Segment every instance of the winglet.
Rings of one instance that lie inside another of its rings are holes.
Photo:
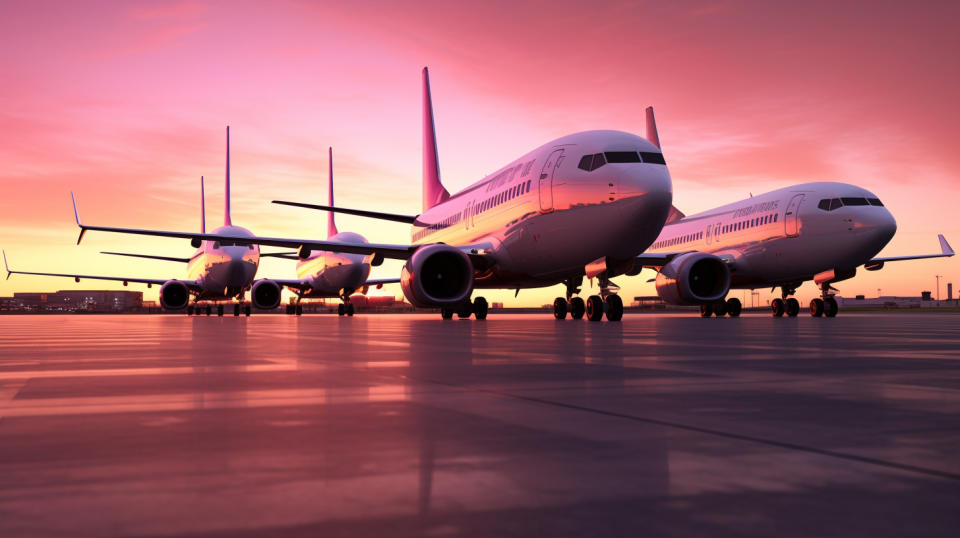
[[[328,152],[329,173],[328,178],[329,200],[329,206],[334,206],[333,168],[332,161],[332,147],[329,147]],[[337,234],[338,232],[335,222],[335,212],[328,212],[328,239]]]
[[[12,272],[9,268],[7,263],[7,259],[5,253],[5,251],[2,251],[5,269],[7,273],[6,278],[6,280],[10,280],[9,279],[12,274]]]
[[[422,154],[423,161],[422,180],[423,212],[450,198],[450,194],[441,183],[438,159],[436,136],[428,69],[424,67],[422,72],[423,80],[423,117],[422,131],[423,140]]]
[[[949,244],[943,235],[939,234],[938,236],[942,250],[943,256],[954,256],[954,251]]]
[[[652,143],[659,148],[661,147],[655,120],[653,107],[646,107],[646,138]]]
[[[75,221],[79,228],[80,226],[80,233],[77,240],[78,246],[83,239],[86,229],[81,223],[78,213],[77,205],[74,194],[71,190],[71,198],[73,206],[75,217]]]

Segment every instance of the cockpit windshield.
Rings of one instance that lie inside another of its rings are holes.
[[[665,165],[666,163],[661,153],[653,152],[621,151],[611,151],[601,153],[586,155],[582,156],[577,168],[587,171],[592,171],[603,166],[608,163],[644,163]]]
[[[882,207],[883,203],[879,199],[875,198],[849,197],[842,197],[844,198],[821,199],[818,204],[818,208],[825,211],[832,211],[841,207],[848,206],[864,206],[869,205]]]

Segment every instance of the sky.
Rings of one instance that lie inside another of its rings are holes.
[[[898,232],[882,255],[937,253],[937,232],[960,246],[956,201],[960,192],[960,155],[957,144],[960,3],[954,2],[564,2],[312,2],[304,1],[248,2],[54,2],[0,2],[0,241],[13,269],[185,279],[183,264],[103,256],[102,249],[187,257],[194,249],[184,240],[89,233],[78,247],[69,193],[76,192],[82,219],[91,224],[176,230],[199,229],[199,179],[206,177],[208,227],[222,223],[225,125],[231,125],[232,221],[260,235],[326,238],[325,213],[270,204],[272,198],[324,203],[328,146],[333,146],[337,204],[412,215],[420,211],[421,143],[420,69],[430,67],[442,180],[452,193],[552,139],[582,130],[615,129],[643,134],[645,106],[655,106],[661,142],[673,181],[675,206],[689,214],[796,183],[830,180],[857,184],[879,195],[898,221]],[[960,285],[960,259],[901,262],[835,285],[843,295],[915,295],[952,281]],[[409,226],[340,215],[338,229],[359,232],[372,242],[407,243]],[[29,291],[123,286],[17,275],[0,283],[0,296]],[[546,304],[563,291],[561,286],[539,290],[483,292],[489,300],[517,306]],[[616,280],[624,297],[655,295],[649,271]],[[264,259],[258,277],[292,278],[294,261]],[[389,261],[373,271],[376,278],[397,276],[401,264]],[[818,294],[809,282],[797,293],[802,302]],[[156,300],[157,288],[144,289],[146,300]],[[731,293],[749,302],[749,291]]]

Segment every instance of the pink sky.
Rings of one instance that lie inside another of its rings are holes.
[[[449,190],[456,191],[534,147],[574,131],[607,128],[643,133],[643,107],[653,104],[674,183],[676,205],[687,214],[794,183],[836,179],[860,185],[878,194],[898,219],[899,231],[884,254],[936,252],[938,232],[960,247],[960,226],[954,216],[960,185],[960,152],[953,148],[960,119],[957,97],[960,5],[955,2],[899,3],[647,2],[487,2],[470,5],[460,2],[290,2],[252,2],[6,2],[0,9],[0,242],[16,268],[164,278],[184,277],[183,265],[100,256],[104,248],[180,256],[192,252],[187,242],[90,233],[78,248],[68,191],[77,191],[82,217],[90,223],[183,230],[199,227],[198,176],[208,177],[208,224],[222,221],[223,127],[232,125],[233,221],[265,236],[325,236],[324,214],[269,205],[271,198],[325,200],[326,146],[334,146],[338,204],[416,214],[420,199],[420,67],[431,66],[442,176]],[[897,263],[838,285],[843,295],[914,294],[935,288],[935,273],[960,284],[960,259]],[[339,229],[360,232],[373,242],[408,242],[408,226],[338,216]],[[91,283],[18,276],[0,284],[0,293],[96,287]],[[487,293],[488,298],[512,304],[542,304],[558,294],[556,290]],[[617,280],[627,297],[655,294],[646,274]],[[291,277],[292,263],[272,259],[262,263],[260,276]],[[387,263],[374,275],[392,277],[400,266]],[[800,292],[801,300],[815,294],[809,283]]]

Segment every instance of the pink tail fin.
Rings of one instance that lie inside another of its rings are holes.
[[[329,166],[328,181],[329,196],[328,205],[332,207],[334,206],[333,166],[332,163],[332,147],[330,147],[328,151]],[[338,233],[335,223],[335,213],[331,211],[328,214],[328,239]]]
[[[224,226],[232,226],[230,204],[231,197],[230,194],[230,140],[229,126],[226,127],[226,155],[225,178],[225,207]]]
[[[431,95],[430,89],[428,69],[424,66],[423,73],[423,174],[422,182],[423,190],[423,212],[427,211],[434,206],[447,200],[450,196],[448,191],[443,187],[440,178],[435,128]]]
[[[205,224],[205,202],[204,183],[204,179],[201,175],[201,233],[206,233]]]
[[[653,107],[647,107],[646,112],[646,138],[657,147],[661,147],[657,129],[655,121]]]

